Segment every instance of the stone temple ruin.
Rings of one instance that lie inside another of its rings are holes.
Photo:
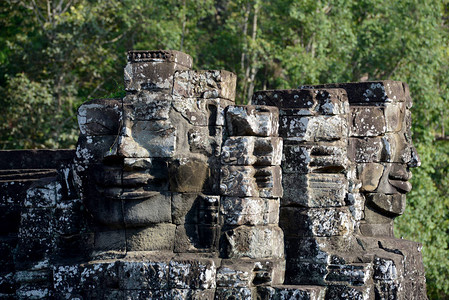
[[[191,56],[177,51],[130,51],[124,72],[126,96],[120,99],[96,99],[83,104],[78,111],[80,134],[76,150],[2,151],[0,155],[1,180],[0,299],[340,299],[427,299],[420,244],[393,237],[393,219],[404,213],[407,192],[411,189],[409,168],[421,164],[411,141],[411,100],[407,84],[395,81],[386,81],[303,86],[298,89],[255,92],[251,105],[234,105],[236,76],[228,71],[193,71]]]

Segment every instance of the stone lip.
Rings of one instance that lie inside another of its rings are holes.
[[[132,63],[137,62],[174,62],[178,64],[182,65],[188,68],[191,68],[193,64],[193,60],[191,56],[185,53],[179,51],[173,50],[129,50],[127,54],[127,58],[128,62]]]

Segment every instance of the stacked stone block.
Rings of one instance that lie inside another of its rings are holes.
[[[226,71],[192,71],[192,57],[178,51],[130,51],[125,69],[125,89],[127,93],[123,99],[104,99],[94,100],[80,107],[78,116],[81,133],[77,151],[78,182],[88,210],[96,223],[94,248],[98,257],[124,255],[130,251],[166,251],[179,253],[198,252],[216,252],[220,228],[218,223],[220,154],[224,128],[224,108],[235,101],[235,75]]]
[[[280,226],[284,229],[286,249],[286,284],[295,284],[294,289],[306,284],[320,285],[324,287],[324,299],[425,299],[425,282],[419,244],[393,238],[393,219],[405,211],[405,195],[411,188],[409,167],[419,166],[419,160],[410,138],[410,115],[411,99],[406,85],[400,82],[382,81],[374,82],[305,86],[297,90],[257,92],[253,99],[253,103],[280,107],[280,134],[284,139],[283,179],[284,196],[281,202]]]
[[[392,220],[405,210],[405,193],[411,189],[409,168],[420,164],[411,142],[410,117],[411,99],[406,84],[389,81],[324,85],[293,90],[256,92],[252,103],[263,105],[233,106],[236,76],[226,71],[193,71],[191,57],[178,51],[129,51],[125,74],[126,96],[122,99],[98,99],[83,104],[78,111],[80,136],[76,152],[67,156],[61,151],[51,152],[53,163],[38,165],[32,152],[23,152],[21,162],[31,169],[26,171],[12,170],[6,161],[0,161],[0,217],[5,225],[0,230],[0,299],[261,299],[266,300],[301,299],[425,299],[425,280],[419,244],[393,238]]]
[[[348,147],[348,157],[354,170],[351,175],[354,185],[349,195],[353,201],[363,203],[363,212],[357,229],[358,239],[366,253],[373,253],[374,258],[369,260],[373,270],[372,280],[373,290],[376,299],[426,299],[425,290],[425,279],[419,243],[394,238],[393,227],[393,220],[404,213],[406,204],[406,193],[411,190],[410,180],[411,176],[410,168],[420,166],[420,161],[411,139],[411,111],[412,101],[407,84],[401,82],[388,80],[375,82],[328,84],[320,87],[345,89],[350,103],[350,125]]]
[[[285,263],[283,258],[284,254],[283,234],[278,225],[279,219],[279,202],[282,195],[281,171],[280,166],[282,154],[282,139],[278,135],[278,109],[274,107],[258,106],[228,106],[226,113],[226,119],[228,136],[222,147],[220,189],[222,197],[220,208],[220,217],[222,225],[222,235],[220,241],[220,255],[223,259],[221,267],[217,270],[217,299],[228,299],[233,296],[237,299],[254,299],[257,294],[257,287],[282,284]]]
[[[308,255],[293,255],[303,243],[313,243],[328,238],[343,238],[352,234],[354,230],[354,217],[348,204],[347,199],[349,185],[348,176],[347,146],[348,138],[348,117],[349,107],[345,91],[340,89],[265,91],[256,93],[253,99],[254,103],[277,106],[280,110],[280,134],[284,140],[283,160],[282,164],[284,195],[281,201],[280,226],[284,230],[287,256],[286,279],[286,284],[323,284],[330,280],[332,270],[327,268],[330,262],[328,257],[317,257],[312,253]]]

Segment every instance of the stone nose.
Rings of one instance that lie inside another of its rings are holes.
[[[421,165],[421,161],[419,156],[417,152],[415,147],[412,145],[410,148],[411,154],[411,158],[409,162],[407,163],[408,167],[419,167]]]
[[[111,148],[107,156],[116,156],[122,158],[145,158],[150,156],[148,150],[141,146],[133,137],[131,127],[124,125],[121,129],[119,134],[114,144]]]

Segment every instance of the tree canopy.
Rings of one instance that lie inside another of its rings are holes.
[[[126,51],[130,49],[169,49],[180,50],[190,54],[199,68],[225,69],[235,72],[238,77],[237,102],[246,104],[255,90],[291,88],[306,84],[387,79],[400,80],[408,83],[414,100],[413,115],[413,137],[423,163],[421,167],[414,170],[413,189],[409,196],[406,214],[396,220],[397,236],[422,242],[429,294],[434,300],[449,297],[449,176],[449,135],[444,131],[449,125],[449,0],[403,0],[391,1],[369,0],[215,0],[112,0],[104,1],[82,0],[2,0],[0,6],[0,89],[3,96],[0,100],[0,148],[7,149],[74,147],[78,133],[75,115],[77,106],[88,99],[120,93],[122,89],[122,71],[126,61]]]

